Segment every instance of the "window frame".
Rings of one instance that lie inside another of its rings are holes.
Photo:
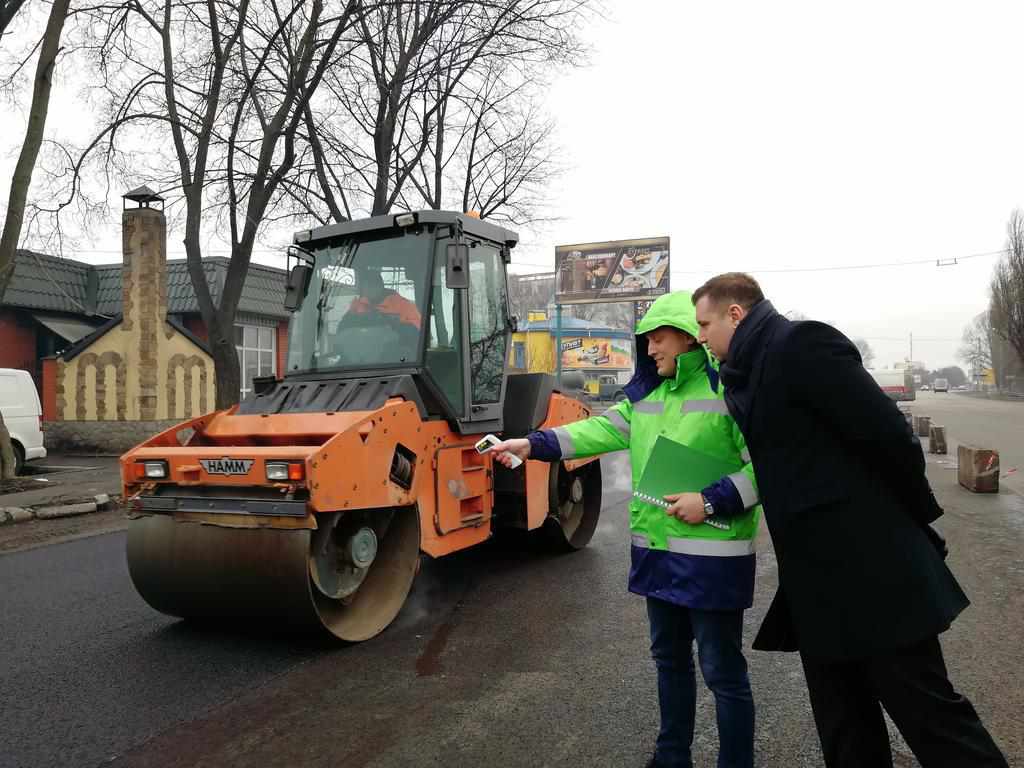
[[[263,325],[236,321],[234,325],[236,341],[239,336],[238,331],[241,330],[241,343],[235,342],[236,353],[239,357],[240,379],[240,400],[244,400],[252,391],[252,381],[247,389],[245,386],[246,356],[255,353],[256,359],[256,373],[254,378],[267,375],[277,375],[278,330],[276,325]],[[268,374],[263,372],[260,361],[261,355],[270,352],[270,370]],[[256,346],[246,345],[245,340],[247,327],[255,330]],[[270,349],[261,346],[260,330],[267,330],[270,335]]]

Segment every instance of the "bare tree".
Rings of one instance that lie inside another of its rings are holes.
[[[101,37],[99,61],[110,103],[106,124],[75,165],[78,172],[91,152],[106,144],[102,160],[121,169],[125,176],[138,171],[139,153],[119,153],[121,136],[162,136],[170,152],[151,162],[151,180],[178,200],[184,211],[184,243],[189,273],[208,332],[216,374],[218,409],[238,401],[241,377],[234,342],[234,322],[255,242],[273,204],[288,193],[286,182],[299,154],[297,139],[312,97],[358,16],[359,0],[348,0],[328,6],[325,0],[294,0],[285,8],[273,0],[224,4],[208,0],[203,8],[186,0],[135,2]],[[203,224],[216,211],[230,242],[231,256],[223,291],[215,304],[202,267]],[[158,169],[160,164],[173,169],[172,175]]]
[[[992,354],[991,343],[992,333],[989,318],[989,313],[980,313],[965,329],[962,338],[962,344],[957,353],[957,357],[969,366],[971,379],[975,381],[979,381],[984,371],[992,366]]]
[[[875,359],[875,354],[867,339],[861,338],[856,338],[852,341],[859,351],[862,358],[863,365],[867,368],[872,367]]]
[[[308,178],[327,188],[308,200],[334,201],[332,216],[350,216],[353,210],[378,215],[394,208],[443,207],[445,199],[461,200],[465,171],[452,160],[463,151],[474,123],[472,104],[488,71],[518,72],[519,81],[537,80],[543,61],[551,65],[576,62],[582,54],[574,33],[588,0],[472,0],[466,1],[404,0],[369,9],[361,16],[357,48],[343,66],[333,67],[328,77],[330,111],[318,103],[319,113],[308,122],[314,168]],[[511,180],[503,189],[508,194],[480,195],[494,212],[503,197],[510,201],[520,191]],[[530,142],[508,140],[509,152]]]
[[[997,265],[990,286],[991,297],[990,314],[998,321],[992,325],[998,335],[1004,337],[1020,358],[1024,359],[1024,212],[1018,209],[1013,211],[1007,226],[1006,252]]]
[[[60,49],[61,34],[68,14],[70,0],[54,0],[40,46],[40,51],[35,74],[28,124],[12,180],[8,204],[0,244],[0,301],[2,301],[14,269],[16,252],[24,220],[25,207],[33,172],[43,139],[52,85],[53,72]],[[0,477],[7,480],[16,474],[16,461],[9,433],[0,414]],[[20,6],[21,0],[9,0],[0,11],[0,36]]]
[[[43,141],[52,85],[53,72],[60,49],[62,31],[68,14],[70,0],[54,0],[46,28],[42,37],[33,86],[32,98],[25,138],[21,148],[12,181],[2,235],[0,239],[0,300],[2,300],[14,268],[15,251],[19,243],[23,223],[27,197],[39,151]]]
[[[5,31],[23,4],[25,0],[3,0],[0,3],[0,39],[5,33]]]

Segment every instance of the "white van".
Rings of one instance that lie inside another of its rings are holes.
[[[10,434],[19,474],[25,461],[45,458],[47,453],[43,443],[42,418],[41,405],[34,381],[28,372],[20,369],[0,368],[0,411]]]

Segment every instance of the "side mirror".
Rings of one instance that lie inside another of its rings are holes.
[[[312,264],[299,263],[292,267],[288,274],[286,285],[286,290],[284,302],[284,308],[289,312],[295,312],[301,305],[307,293],[313,272]]]
[[[449,243],[446,248],[446,287],[453,289],[465,289],[469,287],[469,245],[462,243]]]

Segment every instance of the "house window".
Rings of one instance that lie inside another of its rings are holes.
[[[274,327],[237,324],[235,328],[235,340],[241,375],[241,398],[248,396],[252,390],[252,382],[255,377],[272,375],[276,374],[275,362],[276,358],[276,335]]]

